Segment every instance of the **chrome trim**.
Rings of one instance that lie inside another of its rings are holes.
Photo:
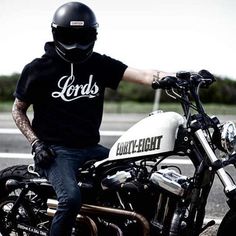
[[[200,129],[195,132],[195,134],[196,136],[202,145],[211,163],[218,161],[218,159],[213,151],[210,146],[202,130]],[[226,193],[228,193],[236,189],[236,186],[232,181],[225,171],[224,168],[221,168],[216,171],[216,172],[219,178],[224,186],[224,189]]]

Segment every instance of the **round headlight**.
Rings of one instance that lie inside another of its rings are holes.
[[[236,153],[236,128],[234,123],[230,121],[224,124],[221,131],[221,143],[223,147],[227,152],[229,154],[234,154],[235,151]]]

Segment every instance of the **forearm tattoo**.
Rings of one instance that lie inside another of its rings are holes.
[[[18,100],[19,99],[16,99],[13,105],[12,111],[12,115],[15,122],[17,126],[22,133],[30,143],[31,143],[37,139],[37,137],[34,132],[32,128],[31,123],[26,113],[29,106],[30,105],[26,103]]]

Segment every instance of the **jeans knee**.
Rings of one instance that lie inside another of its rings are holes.
[[[81,204],[81,197],[80,192],[79,190],[75,190],[68,193],[67,192],[67,197],[65,198],[61,201],[59,201],[59,208],[61,207],[67,210],[67,211],[74,212],[78,212],[80,210]]]
[[[81,202],[80,198],[69,198],[67,201],[68,208],[72,211],[74,210],[79,211],[81,207]]]

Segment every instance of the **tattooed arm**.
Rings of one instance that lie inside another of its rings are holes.
[[[16,98],[13,105],[12,111],[12,115],[15,122],[17,126],[22,133],[27,139],[31,144],[36,140],[38,139],[33,130],[29,119],[26,113],[28,108],[31,105]]]
[[[142,70],[130,67],[128,67],[125,71],[123,76],[123,80],[147,85],[151,85],[154,79],[155,80],[159,80],[166,76],[173,76],[177,75],[174,73],[170,73],[157,70]]]
[[[55,154],[53,150],[38,139],[32,128],[30,121],[26,113],[30,105],[30,104],[23,102],[16,98],[13,105],[12,111],[12,115],[15,122],[17,126],[25,137],[26,137],[29,142],[32,146],[32,154],[34,154],[34,162],[36,166],[43,167],[47,167],[54,160]]]

